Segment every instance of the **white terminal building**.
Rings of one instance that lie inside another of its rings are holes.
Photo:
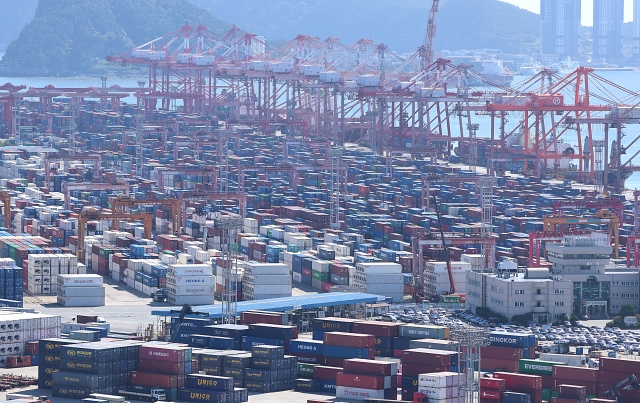
[[[536,322],[545,323],[560,319],[564,314],[582,316],[587,315],[591,319],[605,319],[617,315],[622,305],[630,304],[638,310],[640,273],[637,268],[619,267],[612,263],[610,258],[613,248],[609,245],[607,237],[601,234],[593,234],[589,236],[565,236],[561,243],[550,243],[546,245],[548,259],[553,265],[552,270],[533,268],[519,271],[513,262],[503,262],[498,273],[482,273],[474,271],[467,272],[466,291],[466,308],[474,312],[476,307],[484,306],[511,319],[513,316],[532,313]]]

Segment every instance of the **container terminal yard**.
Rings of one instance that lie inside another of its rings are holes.
[[[636,170],[640,95],[581,67],[565,76],[548,69],[509,87],[462,65],[433,57],[438,0],[433,2],[426,41],[413,55],[400,55],[367,39],[351,45],[302,35],[275,48],[235,26],[221,36],[202,26],[187,25],[127,52],[106,57],[110,63],[148,68],[148,78],[133,89],[104,84],[95,88],[29,88],[8,83],[0,87],[1,130],[6,142],[0,149],[0,306],[0,400],[105,403],[132,401],[239,402],[404,401],[426,403],[640,403],[640,334],[638,330],[640,267],[639,191],[628,191],[624,183]]]

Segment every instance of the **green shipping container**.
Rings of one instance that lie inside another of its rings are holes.
[[[297,376],[298,378],[311,379],[313,378],[313,369],[315,365],[313,364],[301,363],[297,363]]]
[[[441,297],[441,301],[444,303],[460,303],[460,301],[461,297],[457,295],[442,295]]]
[[[542,375],[546,375],[553,376],[553,366],[558,365],[567,365],[563,363],[525,359],[520,359],[519,362],[519,372],[523,374]]]
[[[318,280],[326,282],[330,281],[329,280],[329,274],[331,273],[325,273],[314,270],[312,270],[312,279]]]
[[[434,339],[441,339],[441,340],[449,338],[449,329],[443,326],[427,325],[402,325],[399,332],[401,337],[413,339],[423,339],[427,338]]]
[[[542,389],[542,400],[545,401],[551,401],[552,397],[552,390],[550,389]]]

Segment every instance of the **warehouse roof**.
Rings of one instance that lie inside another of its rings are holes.
[[[385,298],[374,294],[358,293],[327,293],[325,294],[314,294],[281,298],[253,301],[242,301],[237,303],[237,313],[255,310],[264,310],[280,312],[301,309],[309,309],[332,306],[347,305],[361,303],[373,303]],[[218,318],[222,316],[222,304],[198,306],[193,307],[194,312],[208,314],[208,317],[214,318]],[[163,316],[178,316],[180,308],[152,310],[152,315]],[[197,314],[192,317],[202,317]]]

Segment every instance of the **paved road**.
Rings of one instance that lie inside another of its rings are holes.
[[[130,332],[137,331],[142,328],[146,328],[150,324],[156,324],[159,318],[150,314],[153,309],[172,307],[169,303],[152,302],[151,298],[124,285],[105,278],[106,306],[98,307],[63,307],[57,304],[55,296],[25,296],[25,307],[34,309],[42,313],[62,316],[62,322],[69,322],[79,314],[94,315],[100,316],[110,323],[112,331]],[[319,292],[310,287],[302,285],[296,285],[292,292],[293,296],[316,294]],[[175,307],[177,311],[182,307]]]
[[[57,304],[55,296],[25,296],[25,307],[34,309],[42,313],[56,315],[60,315],[63,323],[72,321],[78,314],[95,315],[102,317],[111,325],[111,331],[129,332],[136,331],[140,328],[156,322],[157,317],[151,315],[151,311],[160,307],[168,307],[172,304],[152,302],[151,298],[124,285],[105,278],[106,306],[98,307],[64,307]]]

